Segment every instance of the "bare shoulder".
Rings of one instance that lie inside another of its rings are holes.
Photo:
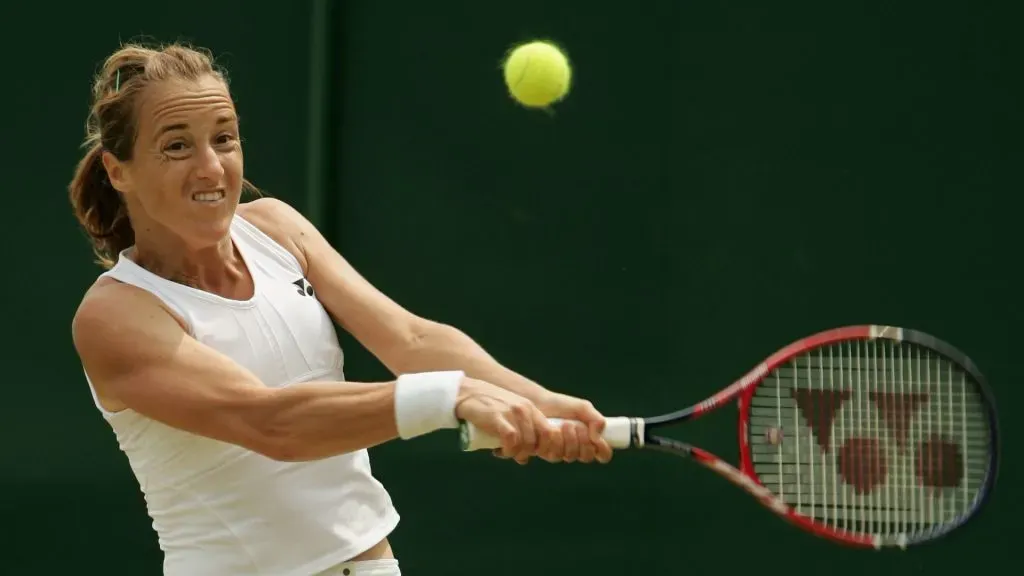
[[[312,237],[320,235],[310,221],[297,210],[285,202],[274,198],[261,198],[239,205],[237,210],[239,215],[294,255],[299,261],[303,268],[307,268],[307,256],[306,249],[307,243]]]
[[[146,291],[137,287],[106,278],[101,278],[86,292],[72,320],[72,334],[75,345],[81,353],[84,349],[90,349],[102,342],[108,342],[131,331],[131,325],[143,325],[157,319],[173,322],[181,327],[183,321],[167,308],[157,297]]]
[[[108,409],[118,409],[121,405],[111,402],[107,388],[118,376],[134,372],[141,366],[159,363],[172,353],[186,333],[182,320],[165,306],[157,297],[139,288],[102,277],[87,291],[72,321],[73,344],[81,362]]]
[[[269,197],[263,197],[245,203],[239,204],[237,209],[239,214],[254,224],[258,221],[265,224],[269,224],[279,227],[300,227],[308,222],[304,216],[297,210],[284,201]]]
[[[82,341],[87,341],[93,339],[86,336],[105,327],[110,320],[115,320],[121,316],[122,304],[131,305],[138,302],[143,291],[136,287],[107,278],[99,278],[86,292],[72,320],[72,329],[76,344]]]

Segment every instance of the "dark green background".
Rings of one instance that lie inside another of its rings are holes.
[[[962,347],[989,376],[1004,413],[1002,488],[977,524],[941,544],[903,554],[844,551],[792,529],[716,475],[656,454],[621,454],[607,467],[533,465],[523,468],[479,454],[459,454],[450,433],[374,449],[375,471],[391,491],[404,520],[392,539],[406,574],[667,574],[740,570],[769,574],[954,574],[1011,561],[1010,540],[1024,507],[1008,491],[1022,481],[1015,448],[1024,434],[1009,407],[1019,401],[1020,303],[1022,112],[1020,10],[1011,2],[845,3],[682,2],[606,3],[524,0],[512,6],[469,1],[379,2],[211,3],[193,11],[177,4],[148,8],[122,0],[55,8],[39,3],[3,7],[3,21],[18,24],[5,42],[8,138],[3,161],[8,212],[3,312],[9,327],[1,425],[0,574],[61,574],[90,569],[109,574],[158,574],[161,557],[135,481],[108,428],[95,411],[71,345],[69,323],[83,291],[99,272],[71,215],[64,189],[78,157],[92,71],[119,42],[145,35],[161,40],[185,39],[212,48],[231,71],[246,140],[247,176],[272,195],[290,201],[320,223],[341,251],[380,289],[418,313],[459,326],[510,366],[557,390],[589,397],[608,414],[649,414],[688,404],[712,393],[791,340],[838,324],[875,322],[923,329]],[[575,91],[552,115],[522,110],[507,98],[497,65],[510,44],[538,37],[554,38],[575,62]],[[736,458],[735,415],[727,409],[685,430],[686,438],[729,459]],[[348,374],[356,380],[385,377],[385,370],[347,336]]]

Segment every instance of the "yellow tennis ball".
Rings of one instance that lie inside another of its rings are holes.
[[[570,89],[572,72],[569,62],[562,50],[550,43],[542,41],[535,41],[518,46],[509,52],[503,64],[505,82],[512,97],[522,105],[532,108],[544,108],[564,98]]]

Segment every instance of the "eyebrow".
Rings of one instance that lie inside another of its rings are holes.
[[[158,130],[155,136],[157,138],[168,132],[180,130],[187,130],[189,126],[187,123],[177,123],[175,124],[165,125]],[[225,124],[235,123],[239,120],[236,116],[233,115],[229,116],[221,116],[216,123],[219,126]]]

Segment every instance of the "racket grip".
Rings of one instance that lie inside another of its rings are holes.
[[[602,435],[603,439],[614,449],[625,449],[632,446],[637,423],[634,418],[624,417],[608,417]],[[462,451],[470,451],[499,448],[501,444],[500,439],[485,432],[471,423],[464,421],[460,421],[460,442]],[[554,427],[560,427],[565,420],[557,418],[548,418],[549,424]]]

